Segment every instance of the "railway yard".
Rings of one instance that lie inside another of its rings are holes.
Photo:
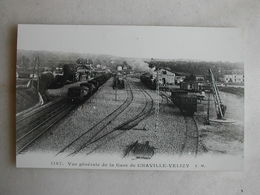
[[[204,125],[205,119],[205,109],[203,103],[198,105],[198,112],[193,116],[183,115],[180,111],[171,101],[167,92],[159,92],[149,89],[137,78],[128,77],[125,80],[125,85],[124,89],[113,89],[113,78],[108,79],[104,84],[100,86],[96,92],[85,101],[78,104],[71,104],[66,98],[62,98],[62,89],[53,90],[53,93],[60,97],[32,111],[25,113],[17,118],[17,131],[16,140],[17,154],[21,155],[32,152],[44,152],[51,153],[55,156],[64,154],[69,156],[86,155],[91,155],[99,153],[113,154],[117,154],[125,158],[140,158],[149,159],[158,154],[165,154],[169,155],[182,154],[193,156],[206,152],[217,153],[231,153],[235,154],[243,151],[243,121],[243,108],[240,106],[243,99],[237,97],[223,92],[223,97],[228,105],[227,115],[236,121],[232,123],[222,124],[212,122],[210,126]],[[210,109],[210,113],[213,114],[213,104]]]

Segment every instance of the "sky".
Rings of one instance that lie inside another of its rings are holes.
[[[34,50],[58,51],[78,53],[105,54],[126,57],[146,58],[165,59],[190,59],[208,61],[218,61],[243,62],[242,37],[242,30],[235,28],[217,28],[195,27],[182,27],[138,26],[124,26],[74,25],[18,25],[18,36],[17,49]]]

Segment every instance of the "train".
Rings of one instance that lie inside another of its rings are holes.
[[[75,87],[70,87],[68,90],[68,98],[69,102],[74,103],[79,103],[83,101],[89,94],[89,89],[88,89],[84,87],[78,86],[73,86]]]
[[[125,82],[122,75],[114,75],[113,84],[113,89],[117,89],[115,88],[120,89],[124,89],[125,87]]]
[[[188,90],[178,89],[171,89],[171,94],[170,98],[173,103],[174,104],[178,107],[183,115],[192,116],[193,116],[196,111],[197,113],[197,104],[198,96],[195,94],[189,93]],[[144,83],[145,86],[153,90],[157,89],[156,88],[157,83],[155,78],[154,80],[152,74],[148,73],[145,73],[140,76],[140,79],[143,84]],[[161,86],[160,89],[162,89]]]
[[[187,91],[179,89],[176,89],[171,91],[171,95],[170,97],[172,101],[180,110],[183,115],[189,116],[193,116],[194,114],[197,110],[197,99],[198,99],[197,95],[191,94],[190,95]]]
[[[157,89],[156,88],[156,80],[153,80],[153,78],[152,74],[148,73],[145,73],[141,75],[140,78],[141,82],[143,83],[149,88],[153,90]]]
[[[97,91],[99,87],[105,83],[111,76],[109,73],[105,73],[100,75],[88,81],[80,83],[80,85],[79,86],[75,86],[68,88],[67,99],[69,103],[81,103],[85,101],[86,100]]]

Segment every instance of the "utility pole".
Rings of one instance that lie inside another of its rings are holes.
[[[160,96],[159,92],[160,94],[159,89],[159,68],[155,68],[157,69],[156,76],[156,88],[157,96],[156,101],[157,99],[155,111],[156,111],[156,120],[155,129],[157,130],[159,122],[159,96]]]
[[[39,92],[40,81],[39,70],[39,56],[37,56],[37,61],[36,59],[37,67],[37,91]]]
[[[117,101],[117,82],[118,82],[117,78],[117,74],[116,72],[115,81],[115,101]]]
[[[210,125],[209,113],[210,111],[210,90],[208,93],[208,100],[207,113],[207,119],[206,124],[209,125]]]
[[[115,88],[115,101],[117,101],[117,79],[118,71],[118,67],[116,67],[116,75],[114,76]],[[113,65],[111,66],[114,67],[114,63],[116,62],[113,61],[109,62]]]
[[[34,63],[34,67],[33,72],[32,76],[33,75],[31,79],[30,80],[30,85],[32,89],[33,87],[33,81],[36,70],[36,64],[37,66],[36,57],[34,57],[33,61]]]

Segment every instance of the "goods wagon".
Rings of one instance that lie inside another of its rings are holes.
[[[87,99],[96,92],[99,87],[103,84],[110,78],[110,74],[103,74],[96,77],[89,81],[81,83],[79,86],[70,87],[68,90],[67,98],[69,102],[74,103],[80,103]]]
[[[189,116],[193,116],[195,111],[197,111],[197,97],[196,95],[188,94],[188,92],[183,90],[174,90],[176,91],[172,91],[171,95],[171,99],[174,104],[178,107],[183,114]]]

